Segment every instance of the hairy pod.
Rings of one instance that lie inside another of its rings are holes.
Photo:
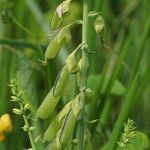
[[[62,18],[59,17],[57,12],[55,11],[51,21],[50,26],[51,30],[55,30],[59,28],[60,27],[62,22]]]
[[[62,69],[58,75],[54,85],[53,92],[54,96],[59,96],[63,94],[66,86],[68,82],[70,75],[67,65],[65,64]]]
[[[52,141],[61,127],[62,124],[66,115],[71,107],[71,105],[72,101],[71,101],[67,104],[66,104],[59,114],[53,119],[48,128],[44,134],[44,140],[48,141]]]
[[[54,97],[53,94],[53,88],[52,88],[45,98],[44,100],[38,109],[36,114],[38,115],[36,116],[42,119],[45,119],[49,117],[54,110],[57,104],[60,99],[61,96]]]

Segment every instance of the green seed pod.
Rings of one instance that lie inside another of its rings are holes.
[[[59,17],[56,11],[55,11],[51,21],[50,26],[51,30],[55,30],[59,28],[62,22],[62,18]]]
[[[51,143],[49,143],[46,149],[47,150],[59,150],[68,143],[68,141],[73,131],[75,124],[76,121],[78,117],[80,111],[79,96],[78,94],[75,99],[69,102],[61,112],[59,115],[60,118],[64,118],[63,121],[63,125],[62,123],[61,128],[58,132],[56,136]]]
[[[48,128],[44,134],[44,140],[48,141],[52,141],[61,127],[62,124],[66,115],[68,112],[70,110],[72,101],[71,101],[67,104],[66,104],[62,110],[55,118],[51,123]]]
[[[61,96],[54,97],[53,94],[53,88],[52,88],[45,98],[44,100],[38,109],[36,114],[38,115],[36,116],[42,119],[45,119],[49,117],[54,110],[57,104],[60,99]]]
[[[63,150],[61,149],[61,145],[59,139],[60,138],[56,138],[54,139],[53,140],[53,141],[47,145],[46,149],[44,150]]]
[[[71,34],[70,29],[70,25],[67,25],[63,27],[58,34],[58,43],[70,41],[68,40],[71,40]]]
[[[68,57],[66,61],[66,64],[70,73],[72,73],[76,72],[78,68],[77,69],[78,65],[77,67],[78,64],[78,60],[77,62],[76,57],[77,52],[80,48],[82,45],[81,43]]]
[[[96,33],[100,33],[104,27],[105,26],[104,19],[99,15],[98,15],[94,23],[94,26]]]
[[[69,26],[66,26],[62,28],[59,33],[54,36],[54,37],[50,42],[46,50],[45,55],[45,60],[50,59],[52,59],[56,57],[56,56],[59,52],[64,43],[70,40],[71,39],[71,35],[70,31]]]
[[[58,43],[58,33],[50,42],[46,50],[45,55],[45,59],[48,60],[46,59],[51,59],[55,58],[59,51],[62,46],[62,43]]]
[[[80,110],[79,95],[74,99],[74,100],[71,105],[71,109],[70,110],[66,116],[66,117],[63,124],[59,134],[59,137],[61,145],[65,145],[67,144],[70,137],[74,129],[75,124],[79,114]]]
[[[56,135],[60,128],[63,122],[64,118],[63,118],[60,120],[58,120],[58,117],[56,117],[49,126],[45,133],[44,134],[44,140],[48,141],[52,141]]]
[[[68,82],[70,75],[67,65],[65,64],[61,71],[58,75],[56,80],[55,83],[53,91],[54,96],[58,96],[62,95]]]
[[[82,57],[79,61],[78,65],[78,69],[81,70],[82,68],[83,59]],[[87,57],[86,60],[84,63],[85,63],[84,66],[86,68],[90,67],[89,66],[89,62]]]

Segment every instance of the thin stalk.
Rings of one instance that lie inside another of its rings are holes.
[[[84,148],[84,136],[85,120],[85,94],[83,89],[86,87],[86,81],[87,65],[88,62],[86,61],[88,60],[87,55],[87,50],[86,52],[87,46],[86,48],[87,42],[87,35],[88,19],[88,5],[87,0],[83,0],[83,16],[82,33],[82,43],[86,45],[82,47],[82,61],[81,78],[80,91],[81,91],[80,95],[81,107],[81,117],[79,121],[78,132],[78,148],[79,150],[83,150]]]
[[[34,139],[32,135],[31,131],[27,130],[29,131],[27,131],[28,135],[31,145],[32,149],[35,150],[36,150],[35,144],[34,143]],[[29,123],[27,117],[25,113],[23,113],[22,116],[24,120],[25,126],[29,127]],[[20,104],[21,108],[23,108],[22,104],[21,106]]]

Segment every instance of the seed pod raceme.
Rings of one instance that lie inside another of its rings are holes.
[[[59,52],[64,43],[70,40],[71,39],[71,35],[69,27],[71,26],[66,25],[68,26],[64,26],[59,32],[59,34],[58,32],[50,42],[48,45],[48,46],[45,53],[45,61],[48,59],[54,59]]]
[[[59,129],[60,129],[65,117],[69,110],[70,110],[72,101],[70,101],[70,102],[66,104],[59,114],[53,119],[55,120],[52,120],[48,128],[44,134],[44,140],[48,141],[52,141],[56,135]]]
[[[96,33],[100,33],[103,29],[105,25],[104,18],[103,20],[102,16],[98,15],[94,23],[94,26]]]
[[[42,119],[45,119],[49,117],[54,110],[61,96],[58,96],[54,97],[53,94],[53,88],[52,88],[45,98],[44,100],[38,109],[36,114],[38,115],[36,116]]]

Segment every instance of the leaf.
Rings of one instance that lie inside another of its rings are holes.
[[[100,81],[101,83],[102,75],[95,74],[90,76],[89,76],[87,80],[87,87],[92,89],[92,91],[94,91],[98,88]],[[115,80],[113,85],[112,86],[111,91],[110,91],[112,95],[121,96],[125,93],[126,90],[124,86],[119,80]],[[103,84],[102,89],[102,93],[104,93],[104,89],[106,88],[107,82],[110,82],[106,80],[106,81],[103,82],[106,84]]]
[[[137,150],[135,149],[139,150],[143,150],[147,148],[148,148],[149,144],[149,141],[147,135],[142,132],[137,131],[135,134],[135,136],[134,136],[132,141],[128,146],[129,150]]]

